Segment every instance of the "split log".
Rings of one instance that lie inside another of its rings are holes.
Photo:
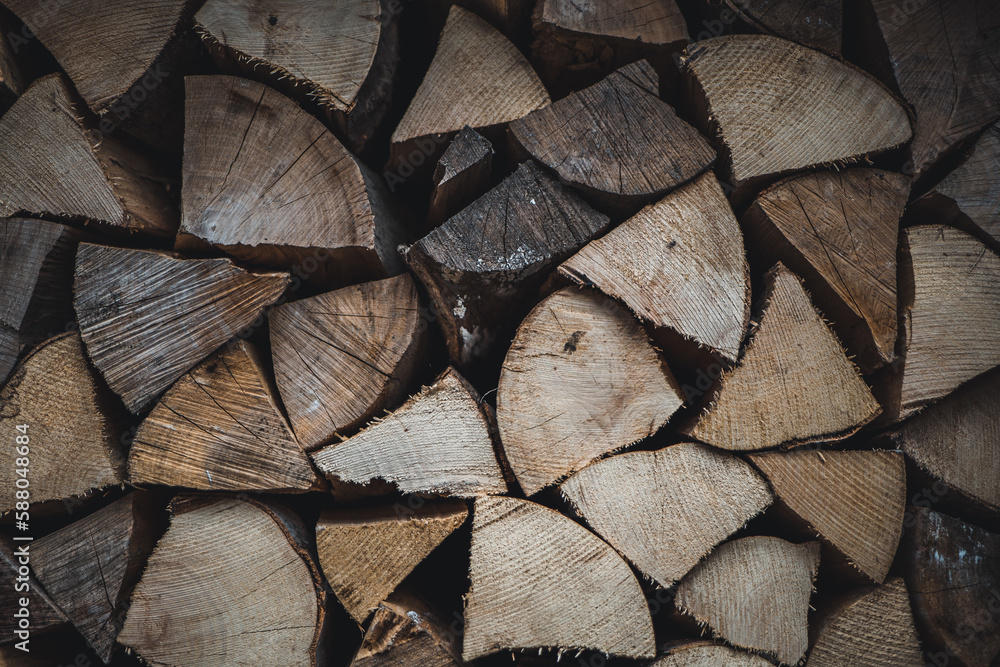
[[[25,87],[25,80],[15,56],[17,49],[13,46],[11,23],[5,17],[0,23],[0,33],[8,37],[0,42],[0,104],[4,110],[10,107],[23,92]]]
[[[428,290],[447,341],[451,358],[463,369],[490,355],[493,346],[503,343],[527,309],[527,304],[550,270],[608,227],[609,218],[593,210],[581,199],[530,160],[523,164],[501,183],[458,214],[404,251],[406,261]]]
[[[971,498],[974,503],[994,511],[1000,509],[1000,451],[996,444],[1000,441],[1000,372],[993,371],[968,382],[938,403],[904,423],[894,435],[894,442],[924,470]]]
[[[317,477],[279,408],[276,392],[271,386],[258,351],[245,340],[235,339],[178,379],[156,405],[135,434],[128,462],[128,481],[136,486],[156,484],[205,490],[303,492],[314,489]]]
[[[636,658],[655,657],[655,643],[651,618],[643,593],[630,568],[612,548],[584,528],[555,511],[529,501],[510,498],[491,497],[478,499],[475,504],[470,562],[471,587],[466,597],[463,657],[466,662],[499,650],[551,647],[597,650],[612,655]]]
[[[250,499],[186,497],[173,501],[171,525],[157,545],[137,586],[119,641],[139,655],[146,664],[163,665],[217,666],[222,661],[228,664],[275,664],[310,667],[322,664],[321,650],[326,598],[322,580],[308,550],[305,528],[295,516],[279,507]]]
[[[0,541],[0,585],[6,594],[0,598],[0,644],[15,642],[21,640],[15,633],[19,625],[19,619],[13,615],[20,610],[20,598],[27,598],[30,617],[30,636],[64,628],[68,625],[69,621],[65,614],[49,596],[30,572],[28,562],[31,557],[31,546],[29,542],[13,541],[8,534],[2,534]],[[16,554],[15,550],[21,550],[26,544],[28,549],[27,559],[22,555]],[[8,664],[0,657],[0,667]]]
[[[19,218],[0,220],[0,325],[0,384],[7,379],[23,349],[65,330],[74,322],[72,300],[73,265],[78,242],[91,238],[83,232],[57,223]]]
[[[30,215],[96,223],[105,229],[141,233],[157,237],[172,237],[177,228],[176,212],[153,162],[113,137],[106,134],[95,144],[92,124],[78,108],[74,94],[62,75],[52,74],[35,81],[0,120],[0,216]]]
[[[752,536],[725,543],[692,570],[679,584],[675,601],[677,608],[710,627],[714,635],[724,639],[735,646],[772,655],[783,664],[795,665],[804,657],[808,646],[807,618],[810,598],[819,563],[820,546],[818,542],[793,544],[774,537]]]
[[[250,273],[234,265],[229,259],[185,260],[167,253],[116,248],[85,243],[78,248],[74,288],[74,305],[89,357],[132,412],[139,413],[195,363],[260,317],[263,309],[281,297],[290,281],[285,273]]]
[[[480,406],[481,399],[471,385],[452,368],[440,375],[431,386],[425,387],[394,412],[376,420],[359,433],[341,443],[329,445],[312,454],[316,467],[333,480],[364,484],[379,479],[395,484],[402,493],[427,493],[464,497],[507,492],[507,487],[495,454],[488,421]]]
[[[925,664],[913,618],[907,590],[902,578],[893,578],[878,588],[858,591],[824,609],[815,622],[817,636],[809,655],[808,667],[834,667],[865,664],[881,667],[911,667]]]
[[[706,139],[676,115],[674,109],[659,99],[658,76],[646,60],[621,68],[596,84],[526,116],[510,125],[511,137],[523,150],[554,171],[564,181],[588,194],[602,206],[616,212],[631,212],[707,170],[716,157]]]
[[[707,641],[694,641],[671,647],[663,657],[651,665],[651,667],[768,667],[772,663],[757,655],[740,651],[728,646]]]
[[[66,333],[43,343],[24,358],[0,393],[0,426],[5,433],[17,434],[16,425],[27,425],[30,495],[33,503],[87,496],[97,490],[123,482],[125,456],[119,435],[120,427],[118,416],[111,406],[114,399],[88,366],[79,335],[75,333]],[[0,504],[0,514],[15,508],[14,492],[18,470],[27,467],[15,464],[20,456],[11,435],[11,446],[5,449],[0,470],[0,485],[12,492],[3,494]]]
[[[436,165],[433,177],[434,188],[431,197],[428,214],[428,223],[433,225],[440,224],[466,207],[486,191],[491,178],[492,168],[493,148],[490,142],[467,125],[452,141]]]
[[[1000,655],[1000,536],[954,518],[923,508],[913,507],[908,509],[915,521],[903,546],[903,568],[918,630],[925,643],[925,652],[939,664],[953,658],[970,667],[990,667]]]
[[[844,9],[842,0],[726,0],[727,5],[749,24],[764,32],[769,33],[810,46],[817,47],[829,53],[837,53],[841,51]]]
[[[300,266],[309,281],[326,285],[353,282],[362,277],[381,278],[403,272],[396,248],[402,237],[401,224],[382,179],[350,154],[320,122],[275,90],[250,80],[225,76],[186,77],[185,143],[182,217],[177,250],[193,248],[200,240],[216,246],[237,258],[263,266],[281,268]]]
[[[460,667],[465,664],[461,658],[460,635],[451,629],[440,612],[432,608],[423,600],[408,591],[398,591],[379,606],[367,631],[361,646],[350,667],[389,667],[393,665],[418,665],[422,667]]]
[[[695,438],[723,449],[738,450],[759,450],[786,444],[834,440],[846,437],[873,419],[880,411],[879,405],[832,333],[811,303],[797,276],[779,263],[767,275],[759,326],[748,343],[740,365],[722,375],[717,395],[698,421],[685,429]]]
[[[332,441],[338,433],[349,433],[386,409],[394,406],[407,395],[424,354],[427,325],[414,283],[407,274],[392,278],[353,286],[278,306],[270,313],[269,324],[276,383],[298,440],[308,452]]]
[[[159,511],[153,498],[140,492],[134,492],[86,517],[33,542],[30,547],[32,569],[45,590],[73,623],[104,663],[108,663],[127,610],[131,593],[162,529],[156,515]]]
[[[461,501],[450,501],[413,510],[399,505],[358,510],[351,509],[323,511],[316,528],[316,540],[320,566],[337,599],[360,625],[380,606],[415,567],[449,536],[464,523],[468,515],[468,507]]]
[[[695,566],[711,549],[769,506],[773,499],[765,481],[748,464],[733,456],[696,443],[680,443],[655,452],[639,451],[614,456],[593,463],[563,482],[559,488],[590,526],[641,571],[668,589]]]
[[[899,222],[909,194],[909,179],[902,175],[878,169],[850,168],[836,172],[817,172],[780,182],[763,191],[742,217],[741,222],[759,257],[766,258],[768,265],[780,260],[802,277],[817,306],[832,320],[832,326],[846,344],[864,373],[868,373],[893,360],[897,333],[896,254]]]
[[[903,521],[906,502],[906,479],[904,458],[899,452],[883,451],[792,451],[749,455],[750,460],[767,478],[779,500],[840,554],[858,571],[876,583],[883,583],[893,561],[903,528]]]
[[[910,149],[912,171],[918,178],[964,139],[997,120],[1000,115],[1000,67],[994,58],[1000,49],[1000,6],[988,0],[930,0],[902,7],[894,0],[872,0],[868,11],[875,11],[870,21],[876,30],[863,43],[870,47],[868,67],[874,71],[885,71],[885,81],[894,83],[915,112],[914,139]]]
[[[642,440],[656,432],[683,403],[677,384],[637,321],[618,303],[596,292],[567,287],[551,295],[536,306],[520,326],[502,367],[497,397],[497,421],[506,456],[524,492],[529,496],[583,468],[594,459]]]
[[[725,166],[738,189],[764,177],[823,164],[848,162],[898,147],[911,137],[909,118],[903,105],[879,81],[856,67],[790,41],[771,36],[734,34],[701,41],[689,47],[684,69],[696,99],[697,110],[709,136],[719,136],[721,152],[727,157]]]
[[[749,275],[740,228],[715,176],[708,172],[674,191],[658,202],[647,207],[603,237],[593,241],[559,267],[560,272],[575,282],[594,285],[607,294],[624,302],[640,318],[658,327],[668,327],[712,350],[728,361],[736,361],[750,314]]]

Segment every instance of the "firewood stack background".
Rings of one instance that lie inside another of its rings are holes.
[[[490,0],[139,0],[0,0],[0,383],[0,665],[68,665],[449,667],[464,666],[1000,666],[1000,158],[1000,3],[989,0]]]

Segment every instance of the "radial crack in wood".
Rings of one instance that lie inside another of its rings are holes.
[[[706,641],[694,641],[671,647],[664,656],[649,667],[768,667],[772,663],[757,655],[741,651],[728,646]]]
[[[473,129],[466,125],[450,144],[437,163],[433,176],[434,187],[429,205],[428,220],[429,224],[438,224],[453,216],[470,204],[486,191],[491,180],[493,151],[492,144]]]
[[[379,606],[367,631],[361,646],[350,667],[389,667],[393,665],[418,665],[422,667],[460,667],[465,664],[461,658],[459,634],[451,630],[454,625],[445,624],[445,616],[409,591],[398,591]]]
[[[815,46],[831,53],[841,52],[841,47],[844,15],[843,0],[725,0],[727,4],[750,24],[763,31],[807,45]]]

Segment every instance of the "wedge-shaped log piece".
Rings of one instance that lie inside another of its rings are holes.
[[[523,164],[501,183],[406,250],[403,257],[428,289],[447,340],[451,358],[462,368],[488,355],[494,342],[512,333],[503,324],[520,320],[532,295],[551,269],[605,229],[610,219],[593,210],[580,198],[532,161]]]
[[[771,663],[758,655],[741,651],[728,646],[707,641],[694,641],[671,647],[663,657],[651,665],[651,667],[768,667]]]
[[[923,469],[970,497],[976,502],[993,510],[1000,509],[1000,441],[1000,371],[992,371],[965,384],[940,402],[901,425],[894,438],[898,446]]]
[[[791,451],[749,455],[750,459],[767,478],[780,500],[871,580],[879,584],[885,579],[894,558],[902,531],[906,499],[906,481],[904,457],[897,451]]]
[[[93,129],[78,108],[68,84],[61,75],[53,74],[36,80],[0,120],[0,216],[6,217],[23,214],[91,221],[110,228],[163,237],[173,236],[177,228],[176,212],[165,190],[158,181],[157,168],[144,156],[109,135],[93,140],[90,133]]]
[[[603,204],[616,209],[635,208],[672,189],[706,170],[716,157],[705,138],[678,117],[672,108],[658,98],[657,74],[646,60],[623,67],[592,86],[569,96],[510,125],[513,138],[530,154],[557,173],[564,181],[593,195]]]
[[[657,0],[653,2],[643,2],[639,0],[626,0],[613,6],[599,3],[575,5],[568,0],[546,0],[542,3],[536,23],[549,24],[565,30],[586,35],[600,35],[656,45],[664,45],[687,40],[687,29],[685,20],[674,0]]]
[[[740,228],[715,176],[709,172],[650,205],[603,237],[593,241],[560,266],[560,272],[576,282],[595,285],[608,295],[623,300],[640,318],[660,327],[669,327],[700,344],[712,349],[729,361],[735,361],[749,320],[749,275]]]
[[[15,542],[5,533],[0,546],[0,584],[7,592],[14,591],[19,594],[10,594],[0,597],[0,630],[5,642],[20,642],[20,637],[14,633],[19,629],[19,619],[14,613],[22,613],[19,597],[29,598],[29,640],[33,635],[66,627],[69,621],[65,614],[43,589],[36,579],[29,574],[26,578],[21,572],[22,561],[25,561],[24,550],[28,551],[27,560],[30,561],[32,546],[26,542]],[[0,664],[6,667],[6,663],[0,657]]]
[[[784,664],[795,665],[804,657],[808,646],[807,618],[814,579],[818,569],[820,549],[819,542],[793,544],[774,537],[751,536],[723,544],[684,578],[678,586],[675,603],[680,610],[709,625],[715,635],[736,646],[772,655]]]
[[[635,318],[615,301],[594,291],[566,287],[541,301],[521,324],[501,370],[497,400],[497,420],[506,456],[524,492],[530,495],[586,466],[591,461],[654,434],[684,402],[675,381]]]
[[[136,588],[119,641],[151,665],[216,666],[220,664],[279,664],[300,667],[317,667],[326,598],[318,571],[309,554],[305,528],[294,515],[275,505],[232,498],[184,497],[173,502],[171,526],[157,545]]]
[[[527,60],[510,41],[483,19],[455,4],[451,9],[440,38],[435,56],[416,94],[391,138],[393,145],[428,135],[459,131],[466,125],[479,128],[508,123],[549,104],[550,99],[543,85]]]
[[[1000,653],[1000,632],[996,631],[999,620],[995,611],[1000,603],[1000,535],[925,508],[911,507],[913,527],[906,532],[906,539],[901,547],[904,576],[913,607],[915,620],[927,653],[937,657],[954,658],[971,667],[992,667]]]
[[[413,510],[399,506],[370,508],[363,510],[327,510],[321,515],[316,528],[316,537],[320,566],[338,600],[359,624],[363,624],[372,611],[389,596],[411,571],[445,539],[464,523],[468,515],[468,507],[461,501],[450,501]]]
[[[418,665],[422,667],[460,667],[465,664],[461,659],[459,635],[454,632],[444,616],[426,602],[408,591],[398,591],[379,606],[366,633],[361,646],[350,667],[388,667],[392,665]]]
[[[52,500],[64,500],[89,494],[93,491],[121,483],[124,472],[124,452],[119,436],[118,416],[111,406],[115,399],[97,379],[87,363],[79,335],[75,333],[66,333],[43,343],[22,360],[0,392],[0,428],[11,434],[11,442],[0,458],[0,482],[12,491],[0,499],[0,513],[14,509],[17,470],[26,468],[16,460],[28,455],[29,465],[30,501],[37,503]],[[20,444],[28,447],[19,453],[16,438],[23,434]]]
[[[906,110],[896,98],[874,78],[851,65],[789,41],[772,36],[734,34],[701,41],[689,47],[685,70],[693,77],[707,101],[707,113],[719,131],[722,142],[731,161],[732,176],[738,181],[828,163],[842,162],[897,147],[910,139],[911,129]]]
[[[88,355],[113,390],[121,397],[132,412],[139,413],[198,361],[259,318],[264,308],[277,300],[291,282],[287,273],[252,273],[236,266],[228,259],[186,260],[166,253],[109,247],[85,243],[78,248],[74,288],[74,306]]]
[[[333,480],[365,484],[378,478],[394,484],[404,493],[433,493],[461,497],[506,492],[507,488],[494,451],[489,422],[480,407],[481,399],[471,385],[453,369],[447,369],[430,386],[425,387],[394,412],[376,420],[357,434],[343,442],[329,445],[311,455],[318,469]]]
[[[236,339],[183,375],[160,400],[135,434],[128,462],[128,481],[134,485],[156,484],[205,490],[252,491],[308,491],[314,486],[316,476],[305,453],[298,444],[281,412],[257,350],[248,341]]]
[[[747,346],[740,365],[722,376],[718,394],[697,423],[689,428],[690,434],[701,441],[728,450],[757,450],[794,442],[833,440],[851,434],[876,416],[880,409],[869,389],[845,354],[836,337],[824,323],[796,276],[779,263],[767,275],[760,324]]]
[[[900,174],[877,169],[852,168],[834,172],[818,172],[780,182],[764,191],[742,217],[741,222],[755,248],[772,262],[781,261],[803,278],[818,307],[827,315],[863,370],[869,372],[893,359],[897,332],[896,255],[899,222],[909,194],[909,179]]]
[[[884,585],[874,589],[865,589],[852,593],[823,610],[814,623],[817,635],[809,655],[808,667],[837,667],[843,665],[875,665],[879,667],[912,667],[925,664],[913,618],[906,586],[901,578],[892,578]]]
[[[154,499],[141,492],[134,492],[86,517],[35,541],[30,547],[31,567],[42,586],[85,638],[101,660],[108,663],[128,605],[128,600],[160,532]]]
[[[431,197],[428,215],[429,223],[438,224],[456,214],[486,191],[491,177],[493,150],[492,144],[469,126],[465,126],[448,146],[438,162],[433,175],[434,188]]]
[[[841,48],[843,25],[843,0],[726,0],[726,4],[739,14],[745,21],[763,31],[801,43],[819,47],[829,52],[839,52]]]
[[[11,31],[11,22],[5,19],[0,24],[0,28],[8,37],[0,46],[0,105],[7,109],[23,92],[26,82],[16,58],[17,48],[13,45],[20,37]]]
[[[380,278],[402,272],[402,265],[396,250],[402,231],[381,178],[349,153],[323,125],[288,98],[261,83],[230,76],[195,76],[186,78],[185,143],[182,216],[178,250],[197,243],[192,236],[216,246],[238,258],[266,266],[285,267],[300,264],[311,281],[324,284],[355,280],[360,276]]]
[[[769,506],[773,498],[765,481],[748,464],[733,456],[696,443],[680,443],[655,452],[639,451],[617,455],[593,463],[563,482],[560,489],[590,526],[642,572],[667,589],[694,567],[711,549]]]
[[[503,497],[477,498],[474,514],[470,567],[471,588],[466,598],[463,658],[468,661],[499,650],[550,647],[598,650],[607,654],[636,658],[650,658],[656,654],[651,616],[639,584],[628,565],[603,541],[579,525],[555,511],[529,501]]]

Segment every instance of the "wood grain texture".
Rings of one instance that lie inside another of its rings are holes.
[[[671,647],[663,657],[653,663],[650,667],[766,667],[773,664],[758,655],[741,651],[725,645],[704,641],[693,641]]]
[[[18,49],[14,46],[14,40],[9,36],[0,46],[0,102],[5,108],[10,106],[23,92],[27,82],[16,57]],[[10,35],[12,26],[10,20],[5,19],[0,22],[0,29],[5,34]]]
[[[883,582],[893,561],[903,528],[903,519],[906,502],[906,479],[904,458],[901,453],[889,451],[792,451],[749,455],[750,460],[765,476],[779,498],[813,530],[841,553],[861,572],[877,584]]]
[[[259,353],[248,341],[237,338],[181,376],[163,396],[140,426],[134,437],[128,460],[128,481],[137,486],[155,484],[212,491],[271,491],[304,492],[312,489],[317,477],[281,412]]]
[[[474,512],[470,567],[471,588],[466,597],[463,658],[467,661],[504,649],[552,647],[597,650],[608,654],[647,659],[655,655],[655,643],[650,615],[641,589],[628,565],[604,542],[579,525],[555,511],[529,501],[510,498],[492,497],[477,499]]]
[[[444,152],[435,167],[433,178],[434,187],[431,196],[428,213],[428,222],[433,225],[443,222],[470,204],[487,190],[491,179],[493,151],[492,144],[469,126],[465,126],[455,137]]]
[[[844,12],[842,0],[725,0],[727,4],[749,23],[766,32],[807,45],[815,46],[832,53],[841,52]]]
[[[42,343],[22,360],[0,392],[0,427],[16,435],[15,425],[28,424],[30,497],[34,503],[75,498],[122,482],[124,473],[124,453],[115,413],[109,409],[112,398],[88,366],[79,335],[75,333],[66,333]],[[12,491],[0,497],[0,513],[15,508],[14,490],[19,466],[12,436],[10,445],[0,457],[0,483]]]
[[[173,515],[169,529],[157,545],[136,588],[119,641],[139,655],[145,663],[156,666],[181,665],[200,666],[268,664],[316,667],[326,599],[320,576],[306,547],[304,527],[280,508],[249,499],[184,497],[172,503]]]
[[[542,300],[523,321],[503,363],[497,397],[497,421],[506,456],[524,492],[529,495],[558,482],[595,459],[636,442],[656,432],[683,403],[677,384],[636,320],[626,309],[607,297],[591,290],[565,288]]]
[[[452,501],[423,506],[415,511],[401,505],[363,509],[324,510],[316,527],[316,539],[320,566],[335,595],[343,606],[360,625],[379,607],[415,567],[422,561],[445,539],[464,523],[469,513],[465,502]]]
[[[14,631],[18,629],[19,619],[13,615],[20,612],[20,597],[29,598],[30,636],[66,628],[70,621],[65,614],[44,590],[35,577],[29,572],[26,578],[20,570],[31,559],[31,546],[28,544],[28,557],[14,551],[23,549],[24,544],[12,540],[10,535],[4,534],[0,546],[0,584],[9,594],[0,597],[0,632],[4,643],[11,643],[20,640]],[[0,665],[5,665],[4,660],[0,657]]]
[[[187,260],[166,253],[109,247],[85,243],[78,248],[74,288],[74,306],[88,355],[110,386],[134,413],[141,412],[189,368],[258,318],[264,309],[280,297],[290,282],[288,273],[251,273],[234,265],[227,259]]]
[[[879,405],[832,333],[812,305],[797,276],[779,263],[767,275],[759,326],[747,345],[739,366],[723,374],[717,394],[697,423],[686,428],[695,438],[724,449],[745,450],[765,449],[788,443],[838,439],[855,431],[879,414]]]
[[[813,583],[819,564],[819,542],[793,544],[774,537],[751,536],[723,544],[684,578],[678,586],[675,602],[677,608],[711,627],[713,634],[736,646],[772,655],[783,664],[795,665],[804,657],[808,646],[807,618]]]
[[[419,89],[392,135],[391,142],[398,143],[424,136],[461,130],[465,126],[479,128],[508,123],[550,103],[548,93],[529,63],[511,42],[487,22],[471,12],[454,5],[450,11],[439,41],[436,53]]]
[[[311,454],[316,467],[331,479],[363,484],[379,479],[395,484],[402,493],[428,493],[464,497],[507,492],[507,487],[494,452],[489,423],[480,406],[481,400],[471,385],[450,367],[431,384],[413,396],[397,410],[373,422],[360,432],[343,442],[327,446]]]
[[[581,33],[602,35],[657,45],[665,45],[687,39],[687,28],[684,18],[674,0],[658,0],[654,2],[643,2],[639,0],[628,0],[613,5],[591,1],[574,3],[569,0],[545,0],[541,7],[541,21],[563,29]]]
[[[707,173],[672,192],[655,204],[651,204],[604,236],[589,243],[559,267],[561,273],[575,282],[593,285],[605,293],[624,302],[640,318],[658,327],[669,327],[683,336],[711,349],[730,361],[736,361],[750,314],[749,273],[739,226],[715,176]]]
[[[529,161],[520,165],[514,173],[452,218],[404,251],[404,259],[428,290],[447,341],[451,358],[463,369],[489,355],[494,345],[512,333],[511,323],[522,319],[532,296],[552,268],[608,227],[608,217],[593,210],[580,198],[533,162]]]
[[[427,327],[414,283],[408,275],[356,285],[278,306],[270,315],[271,346],[276,382],[297,438],[308,452],[334,440],[337,433],[348,433],[404,398],[423,355]]]
[[[448,625],[444,616],[421,599],[407,591],[398,591],[380,604],[365,635],[363,642],[350,667],[391,667],[399,665],[418,665],[422,667],[459,667],[465,664],[461,659],[460,636],[453,631],[454,624]]]
[[[802,277],[816,304],[832,322],[863,371],[870,372],[893,359],[897,330],[896,255],[899,222],[909,194],[910,182],[905,176],[883,170],[863,168],[850,168],[834,172],[817,172],[779,182],[762,192],[740,220],[758,253],[772,261],[781,261]]]
[[[823,610],[814,622],[817,632],[807,663],[809,667],[833,667],[843,665],[870,665],[874,667],[918,667],[925,664],[913,618],[908,594],[903,578],[890,578],[883,586],[872,589],[861,589]]]
[[[689,48],[685,69],[696,81],[707,100],[709,117],[717,124],[735,179],[742,180],[822,164],[844,162],[899,146],[912,136],[907,112],[897,99],[873,77],[846,63],[781,38],[763,35],[738,35],[734,34],[701,41]]]
[[[560,490],[590,526],[642,572],[667,589],[680,579],[718,544],[769,506],[773,499],[765,481],[746,463],[735,457],[696,443],[680,443],[655,452],[640,451],[621,454],[597,461],[582,469],[560,485]]]
[[[0,216],[6,217],[25,214],[71,220],[90,221],[113,230],[135,231],[158,237],[171,237],[177,229],[176,211],[160,181],[162,175],[152,161],[113,137],[106,135],[95,141],[92,126],[76,102],[76,95],[62,75],[54,74],[37,79],[0,120]]]

